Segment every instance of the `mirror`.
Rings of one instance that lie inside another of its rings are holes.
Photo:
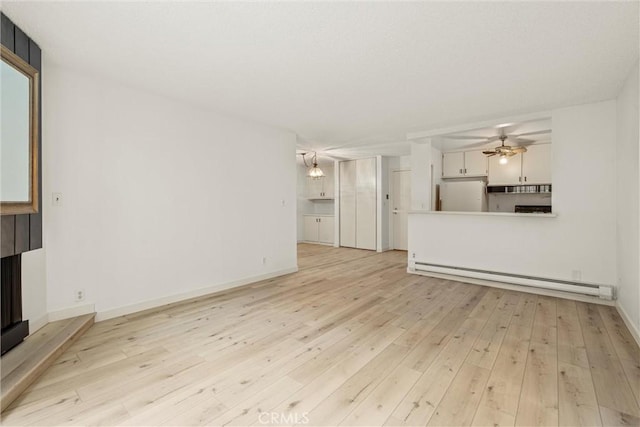
[[[4,46],[2,46],[0,68],[0,214],[7,215],[34,213],[38,211],[38,99],[38,71]]]

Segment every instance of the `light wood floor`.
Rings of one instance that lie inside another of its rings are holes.
[[[639,425],[640,352],[615,310],[607,307],[406,274],[406,252],[377,253],[312,245],[299,245],[300,272],[206,298],[96,324],[2,415],[4,425],[197,425],[260,425],[272,421],[276,424],[345,425]]]

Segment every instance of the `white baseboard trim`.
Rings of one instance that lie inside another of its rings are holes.
[[[604,305],[611,306],[615,306],[615,301],[602,299],[601,298],[567,292],[557,291],[512,284],[481,279],[471,278],[463,276],[452,275],[432,272],[418,271],[407,269],[407,273],[431,277],[440,278],[454,281],[498,288],[539,295],[548,296]]]
[[[48,313],[45,313],[45,314],[35,319],[28,319],[29,321],[29,335],[33,334],[46,325],[49,321],[49,317]]]
[[[315,241],[308,241],[304,240],[302,241],[297,242],[299,243],[312,244],[328,246],[334,246],[334,244],[332,243],[326,243]]]
[[[635,325],[626,311],[619,303],[616,303],[616,308],[621,317],[638,345],[640,348],[640,331],[637,325]]]
[[[297,272],[298,268],[296,267],[280,270],[274,272],[229,282],[172,295],[125,306],[115,308],[97,312],[95,321],[98,322],[146,310],[211,294],[237,287],[269,279],[280,276]]]
[[[86,305],[77,306],[55,311],[49,312],[48,315],[48,322],[52,322],[69,318],[71,318],[93,313],[95,312],[95,308],[94,304],[84,304]]]

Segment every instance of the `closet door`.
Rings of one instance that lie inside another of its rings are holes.
[[[339,163],[340,167],[339,173],[340,203],[340,246],[352,247],[356,247],[356,161],[344,161]]]
[[[376,204],[376,158],[356,160],[356,247],[362,249],[376,250],[376,213],[377,209]]]

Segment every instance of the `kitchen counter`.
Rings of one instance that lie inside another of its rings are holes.
[[[475,216],[486,216],[509,217],[525,217],[548,218],[556,218],[558,214],[552,213],[523,213],[501,212],[465,212],[443,211],[419,210],[411,210],[408,214],[417,214],[440,215],[452,215]]]

